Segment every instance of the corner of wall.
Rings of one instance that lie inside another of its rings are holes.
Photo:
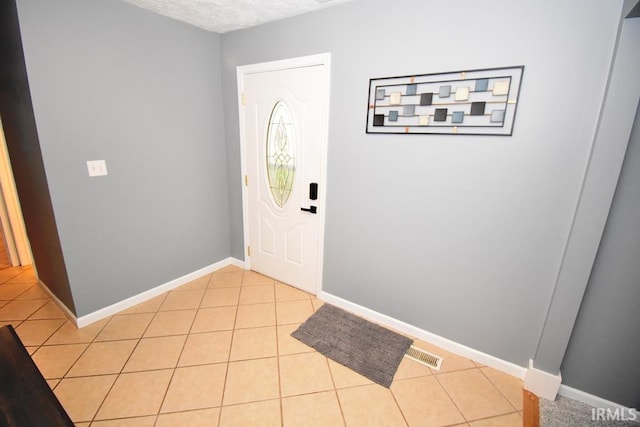
[[[232,257],[230,257],[160,285],[156,287],[83,316],[77,317],[67,309],[61,301],[53,295],[43,283],[44,288],[50,293],[57,304],[65,313],[70,320],[79,328],[84,327],[148,300],[161,294],[169,291],[207,274],[211,273],[226,266],[232,265],[241,268],[245,269],[245,262]]]
[[[534,368],[533,364],[533,360],[530,360],[528,369],[524,381],[524,388],[540,397],[553,401],[557,396],[562,380],[561,374],[554,375],[538,369]]]

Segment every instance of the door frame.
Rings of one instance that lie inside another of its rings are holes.
[[[246,155],[247,144],[245,130],[244,99],[245,75],[316,66],[323,66],[324,77],[326,85],[321,101],[324,105],[324,114],[318,118],[321,122],[320,126],[323,130],[320,136],[320,150],[321,154],[320,177],[321,184],[318,190],[318,197],[322,202],[317,214],[319,224],[318,255],[317,282],[316,295],[320,293],[322,289],[323,264],[326,211],[327,163],[327,153],[329,126],[331,53],[325,53],[241,66],[237,67],[238,104],[241,158],[241,174],[243,218],[244,251],[245,259],[244,264],[246,269],[251,269],[251,259],[248,253],[249,241],[249,214],[248,191],[246,183],[247,172]]]
[[[24,266],[33,264],[33,259],[24,221],[14,178],[3,128],[1,117],[0,119],[0,217],[2,221],[1,225],[5,239],[6,247],[12,266]]]

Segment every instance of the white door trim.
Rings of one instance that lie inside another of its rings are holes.
[[[26,265],[33,265],[33,259],[20,204],[17,191],[5,138],[1,118],[0,120],[0,189],[2,200],[0,204],[0,216],[2,219],[2,224],[10,259],[13,266]]]
[[[238,104],[241,157],[241,172],[242,192],[245,268],[251,269],[251,260],[247,253],[249,245],[249,212],[248,193],[245,179],[247,175],[245,121],[243,99],[245,75],[250,74],[322,65],[325,74],[326,88],[323,101],[326,105],[323,116],[318,119],[322,121],[323,130],[320,140],[322,154],[320,173],[319,199],[323,206],[318,210],[319,230],[321,237],[318,241],[318,261],[317,293],[322,292],[323,256],[325,225],[327,174],[327,152],[329,124],[330,72],[331,66],[330,61],[331,57],[330,53],[319,54],[262,63],[246,65],[237,67]]]

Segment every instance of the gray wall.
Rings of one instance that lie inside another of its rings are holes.
[[[626,15],[627,3],[621,14],[620,30],[606,93],[579,201],[551,302],[534,360],[534,367],[555,374],[559,372],[596,257],[614,196],[632,129],[640,93],[640,81],[638,77],[638,65],[640,61],[640,50],[637,45],[640,38],[640,21],[636,19],[622,19]]]
[[[637,306],[640,298],[640,192],[640,109],[639,107],[615,196],[589,282],[562,366],[563,383],[632,408],[640,408],[640,367],[637,362],[640,358],[640,311]]]
[[[621,5],[594,0],[513,4],[507,1],[475,2],[428,2],[405,0],[392,3],[374,0],[357,1],[319,12],[222,35],[228,155],[232,254],[242,258],[241,188],[235,66],[322,52],[332,52],[332,79],[328,171],[328,196],[323,289],[327,292],[525,367],[535,352],[569,232],[596,127],[618,26]],[[368,82],[370,78],[513,65],[526,65],[513,137],[366,135],[365,128]]]
[[[206,266],[229,256],[229,228],[226,161],[220,79],[220,36],[149,12],[123,2],[107,0],[17,0],[28,75],[45,169],[77,315],[82,316]],[[85,161],[105,158],[109,176],[89,179]]]
[[[37,268],[39,278],[48,285],[49,289],[71,310],[75,311],[64,260],[59,239],[41,154],[24,59],[16,5],[14,0],[0,1],[0,82],[0,114],[17,190],[19,194],[21,206],[26,228],[30,238],[31,249]]]

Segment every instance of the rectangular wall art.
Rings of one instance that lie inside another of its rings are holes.
[[[483,135],[512,135],[524,66],[510,67],[397,77],[371,79],[369,89],[369,104],[367,120],[367,133],[450,134]]]

